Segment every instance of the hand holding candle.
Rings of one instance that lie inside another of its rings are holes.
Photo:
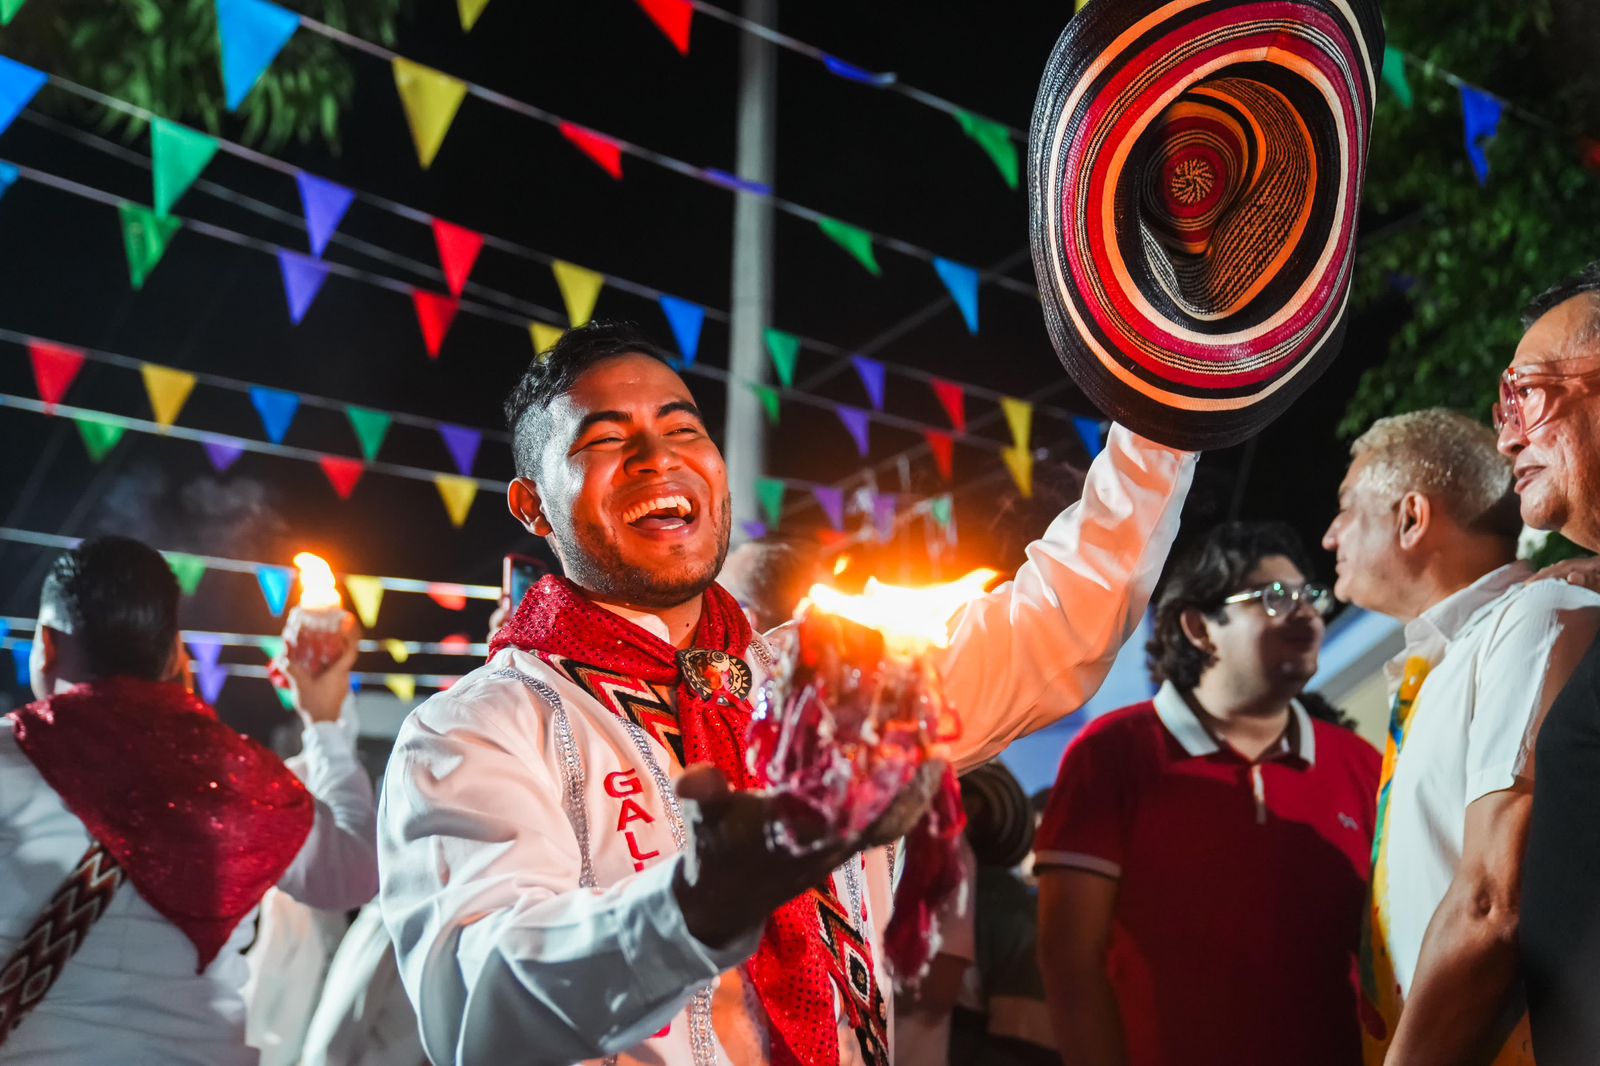
[[[330,567],[320,557],[308,552],[299,552],[292,561],[298,569],[301,592],[298,604],[290,612],[284,632],[288,658],[295,665],[313,675],[320,674],[344,655],[353,637],[353,616],[342,608],[342,600]]]

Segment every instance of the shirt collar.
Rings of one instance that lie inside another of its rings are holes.
[[[624,619],[650,634],[669,644],[673,643],[668,626],[660,617],[652,613],[633,610],[625,607],[596,600],[595,605]]]
[[[1447,641],[1454,640],[1480,610],[1497,600],[1510,589],[1526,580],[1532,573],[1527,563],[1517,561],[1494,570],[1435,604],[1405,626],[1405,640],[1408,649],[1436,637]]]
[[[1171,682],[1163,683],[1153,699],[1154,708],[1162,724],[1190,757],[1201,757],[1217,753],[1222,750],[1216,739],[1205,727],[1182,694]],[[1294,723],[1292,731],[1293,748],[1285,754],[1293,754],[1311,766],[1315,761],[1315,738],[1312,720],[1298,700],[1290,700],[1290,708]],[[1275,755],[1269,752],[1262,761],[1269,761]]]

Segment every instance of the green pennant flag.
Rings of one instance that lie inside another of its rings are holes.
[[[131,283],[135,290],[140,290],[151,272],[162,258],[172,238],[181,226],[181,219],[169,216],[159,216],[150,209],[136,204],[123,202],[119,209]]]
[[[794,378],[800,344],[799,338],[791,334],[769,327],[764,332],[765,342],[780,381],[785,388],[792,387]]]
[[[1383,81],[1394,92],[1396,99],[1404,109],[1410,110],[1414,103],[1414,94],[1406,73],[1404,56],[1394,48],[1385,46],[1381,76]]]
[[[953,501],[951,494],[945,494],[931,499],[929,503],[929,511],[941,529],[947,529],[952,521]]]
[[[153,118],[150,124],[155,214],[164,217],[201,173],[217,151],[218,143],[215,138],[161,118]]]
[[[366,461],[371,462],[375,460],[392,422],[391,416],[383,412],[352,406],[346,406],[346,413],[360,444],[361,450]]]
[[[101,462],[115,447],[122,438],[125,431],[123,426],[90,418],[73,418],[91,459],[95,463]]]
[[[270,661],[274,661],[281,657],[285,654],[286,644],[282,637],[268,637],[258,638],[257,644]]]
[[[297,710],[295,705],[293,693],[286,687],[280,687],[274,684],[273,689],[283,707],[287,710],[292,712]]]
[[[186,596],[194,595],[206,570],[206,563],[198,557],[187,553],[168,552],[166,558],[177,579],[181,592]]]
[[[785,494],[785,484],[780,480],[769,478],[758,478],[756,484],[756,493],[768,527],[774,529],[780,524],[783,499]]]
[[[0,0],[0,26],[9,25],[24,4],[26,0]]]
[[[881,276],[882,271],[875,258],[872,236],[866,230],[835,219],[821,218],[817,224],[821,231],[850,254],[866,269],[875,276]]]
[[[748,386],[757,397],[764,409],[766,417],[770,425],[777,426],[780,420],[780,398],[776,390],[764,385],[752,383]]]
[[[954,116],[968,137],[978,144],[995,165],[1008,187],[1014,190],[1019,186],[1019,153],[1015,142],[1008,131],[1002,124],[983,118],[965,110],[957,109]]]

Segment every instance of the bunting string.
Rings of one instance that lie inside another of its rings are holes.
[[[465,639],[450,641],[409,641],[392,638],[362,638],[358,644],[358,651],[365,653],[392,653],[397,651],[404,655],[472,656],[487,657],[489,644],[471,642]],[[275,650],[275,642],[282,638],[277,634],[254,634],[183,629],[179,634],[184,643],[218,645],[224,647],[247,647],[263,650],[264,642]],[[32,631],[37,623],[34,618],[0,617],[0,626],[8,627],[13,632]]]

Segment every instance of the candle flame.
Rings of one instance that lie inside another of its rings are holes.
[[[918,587],[889,585],[869,577],[863,592],[852,595],[823,584],[814,585],[808,595],[809,602],[818,610],[876,630],[884,636],[887,650],[895,654],[915,655],[932,648],[944,647],[948,642],[947,623],[962,605],[982,595],[986,586],[998,575],[997,571],[981,567],[952,582]]]
[[[299,552],[292,561],[298,569],[301,588],[299,606],[309,609],[337,608],[341,606],[341,599],[334,576],[328,563],[318,556],[309,552]]]

